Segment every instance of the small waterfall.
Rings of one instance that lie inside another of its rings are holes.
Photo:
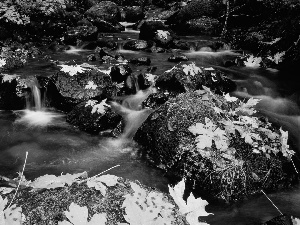
[[[28,85],[31,90],[31,94],[28,99],[27,102],[26,108],[29,110],[35,109],[33,110],[37,111],[41,111],[42,109],[42,99],[41,95],[40,86],[37,79],[36,78],[32,78],[34,79],[31,79],[27,85]]]

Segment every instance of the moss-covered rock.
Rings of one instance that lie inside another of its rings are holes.
[[[164,90],[174,93],[181,93],[187,91],[191,91],[199,89],[203,85],[210,88],[217,93],[220,94],[223,92],[227,93],[236,90],[236,84],[219,71],[212,68],[205,68],[196,66],[195,63],[179,63],[171,69],[167,71],[160,75],[156,81],[156,86]]]
[[[290,186],[298,180],[297,175],[289,156],[286,152],[283,133],[261,118],[250,116],[253,112],[248,111],[247,103],[227,102],[224,97],[217,95],[206,89],[184,93],[170,99],[153,113],[137,132],[135,140],[143,146],[146,155],[153,164],[165,170],[170,176],[174,176],[180,179],[184,176],[190,183],[191,187],[197,190],[207,191],[210,196],[227,201],[234,201],[256,193],[262,189],[267,190],[276,190]]]
[[[21,215],[17,207],[21,207],[22,215],[22,225],[41,224],[47,224],[56,225],[60,223],[70,221],[71,215],[78,219],[90,221],[93,216],[102,213],[107,225],[113,225],[135,221],[145,221],[147,220],[155,222],[158,218],[162,221],[172,221],[172,224],[179,225],[183,225],[188,224],[185,219],[176,206],[170,195],[161,192],[155,189],[144,186],[135,182],[111,175],[103,175],[113,177],[113,182],[109,181],[108,177],[102,181],[91,185],[89,182],[94,179],[81,179],[77,182],[57,188],[40,188],[32,191],[32,188],[26,188],[18,191],[15,200],[11,203],[15,204],[12,210],[15,214],[8,216],[19,219]],[[1,199],[7,199],[9,203],[14,196],[14,191],[8,194],[1,193]]]

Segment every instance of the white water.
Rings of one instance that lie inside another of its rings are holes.
[[[84,50],[86,49],[79,48],[75,46],[69,46],[69,49],[63,51],[67,54],[80,55],[80,53],[90,51],[88,50]]]

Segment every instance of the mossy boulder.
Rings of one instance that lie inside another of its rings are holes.
[[[121,15],[119,7],[114,2],[108,1],[102,1],[95,5],[94,5],[88,10],[85,13],[86,16],[93,19],[100,19],[104,20],[108,22],[113,22],[120,21],[121,17]]]
[[[23,79],[19,76],[16,75],[0,74],[0,110],[18,110],[25,109],[26,107],[26,99],[29,96],[27,92],[28,88],[26,81],[23,77]]]
[[[67,114],[66,121],[71,124],[77,127],[81,130],[93,134],[99,134],[99,132],[104,131],[111,130],[115,128],[119,124],[121,120],[121,116],[120,116],[113,112],[108,104],[106,104],[106,98],[101,100],[91,100],[80,103],[74,107],[72,111]]]
[[[195,63],[182,63],[184,62],[178,64],[171,69],[166,71],[157,78],[156,82],[156,86],[171,93],[179,93],[196,90],[202,87],[202,85],[210,88],[219,94],[226,93],[236,90],[236,85],[233,81],[228,78],[221,72],[212,68],[208,68],[200,67],[196,66]]]
[[[57,180],[54,175],[45,175],[44,180],[48,176],[48,180],[42,181],[43,177],[41,177],[37,188],[21,186],[13,202],[13,206],[5,212],[6,216],[4,220],[6,223],[8,219],[13,219],[23,225],[40,224],[68,224],[71,222],[80,221],[84,223],[90,222],[94,216],[93,221],[102,224],[112,225],[130,222],[132,224],[141,224],[148,219],[153,225],[158,219],[161,223],[172,221],[172,224],[179,225],[188,225],[185,216],[180,213],[178,208],[170,195],[161,192],[156,189],[145,186],[136,181],[132,181],[112,175],[105,175],[92,178],[79,178],[75,181],[67,181],[65,185],[58,185],[54,182],[63,183],[63,179]],[[3,207],[13,199],[14,191],[8,188],[6,194],[1,191],[0,199],[3,200]],[[55,179],[51,186],[51,179]],[[66,176],[75,176],[73,175],[67,174]],[[148,209],[153,210],[148,213]],[[10,211],[14,213],[9,215]],[[93,181],[99,179],[99,181]]]
[[[95,68],[85,68],[78,66],[65,66],[66,72],[62,71],[56,73],[49,78],[49,82],[47,82],[47,104],[60,110],[67,112],[71,111],[76,105],[84,101],[94,98],[103,94],[109,96],[115,95],[118,89],[112,82],[110,75],[110,70],[106,71]],[[80,70],[81,71],[76,71],[76,68]],[[70,70],[69,72],[66,70]]]
[[[177,97],[171,98],[158,108],[145,122],[136,134],[135,140],[142,145],[145,155],[150,162],[166,171],[169,176],[180,179],[186,177],[192,189],[203,191],[213,198],[222,199],[228,202],[238,200],[258,192],[262,189],[267,190],[276,190],[288,187],[299,179],[290,159],[285,152],[282,133],[263,118],[259,118],[248,115],[246,103],[229,102],[222,96],[216,95],[208,89],[180,93]],[[248,119],[254,123],[245,121]],[[238,122],[239,118],[243,121]],[[259,124],[256,128],[255,123]]]

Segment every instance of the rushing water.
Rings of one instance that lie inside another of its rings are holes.
[[[108,173],[130,179],[137,180],[146,185],[158,188],[163,191],[168,191],[168,181],[161,171],[150,167],[139,157],[138,146],[132,142],[121,145],[118,140],[97,136],[93,136],[80,131],[65,122],[65,115],[54,110],[43,108],[41,95],[39,91],[38,84],[33,81],[32,87],[33,100],[29,101],[31,105],[26,109],[19,111],[0,111],[0,163],[1,175],[11,176],[15,177],[22,167],[25,159],[25,152],[28,151],[28,157],[24,175],[30,180],[45,174],[73,173],[85,171],[91,176],[117,165],[121,165]],[[197,43],[202,41],[197,37],[182,37],[193,44],[193,50],[180,52],[189,56],[190,61],[195,61],[197,66],[212,66],[223,71],[238,84],[238,89],[233,95],[243,98],[256,97],[262,99],[258,106],[262,113],[268,116],[274,121],[288,129],[299,149],[300,111],[298,106],[297,97],[298,88],[292,80],[282,80],[278,71],[254,68],[222,67],[225,61],[236,56],[236,52],[230,51],[214,52],[203,49],[196,51]],[[266,197],[262,195],[240,203],[232,205],[228,205],[217,203],[210,203],[206,210],[215,214],[206,218],[207,222],[212,225],[235,224],[259,224],[280,214]],[[119,48],[111,54],[122,53],[126,59],[141,57],[150,57],[152,66],[158,67],[154,74],[159,74],[173,67],[175,63],[168,62],[167,58],[173,53],[154,53],[127,51],[122,48],[123,43],[129,38],[134,39],[138,37],[137,32],[127,30],[119,35]],[[283,213],[300,217],[300,185],[283,192],[272,193],[268,195]],[[80,64],[84,62],[87,55],[93,52],[72,47],[68,51],[49,53],[52,60],[72,64]],[[33,74],[49,76],[59,69],[42,59],[37,58],[31,60],[29,65],[21,70],[13,72],[24,76]],[[145,67],[133,66],[133,70],[140,70]],[[94,64],[99,66],[99,62],[88,62]],[[108,65],[102,65],[106,70]]]

